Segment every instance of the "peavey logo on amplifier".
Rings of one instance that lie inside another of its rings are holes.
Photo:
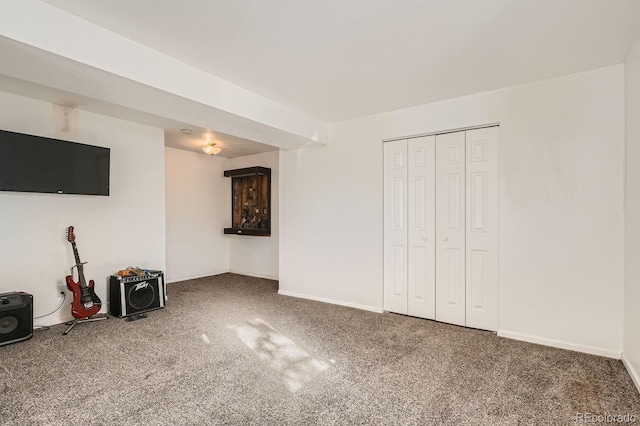
[[[143,280],[148,280],[153,279],[159,276],[159,274],[147,274],[149,275],[140,276],[122,277],[118,277],[118,279],[125,283],[135,282]]]
[[[136,284],[133,290],[133,291],[137,291],[145,289],[149,286],[149,282],[147,281],[143,281],[143,282]]]

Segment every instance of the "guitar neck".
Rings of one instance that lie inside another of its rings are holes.
[[[86,287],[86,281],[84,275],[83,269],[77,248],[75,241],[71,243],[78,272],[78,275],[80,283],[82,287]]]

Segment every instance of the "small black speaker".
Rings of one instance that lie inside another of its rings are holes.
[[[166,299],[166,291],[163,279],[163,274],[159,271],[142,276],[122,277],[114,274],[110,278],[109,290],[110,296],[110,314],[119,317],[126,317],[165,307]]]
[[[29,339],[33,336],[33,296],[23,292],[10,292],[0,294],[0,346],[22,341]]]

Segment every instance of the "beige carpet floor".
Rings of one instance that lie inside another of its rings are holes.
[[[32,340],[0,347],[0,424],[7,425],[284,425],[519,425],[576,424],[577,413],[633,415],[640,424],[640,397],[621,361],[500,338],[491,333],[393,314],[381,314],[277,295],[277,282],[229,274],[168,284],[168,308],[151,312],[146,319],[130,322],[115,318],[78,326],[67,336],[62,336],[64,324],[36,332]]]

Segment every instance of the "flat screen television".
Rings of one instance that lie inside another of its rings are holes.
[[[0,191],[10,191],[67,194],[102,195],[109,196],[110,160],[110,149],[101,147],[0,130]]]

